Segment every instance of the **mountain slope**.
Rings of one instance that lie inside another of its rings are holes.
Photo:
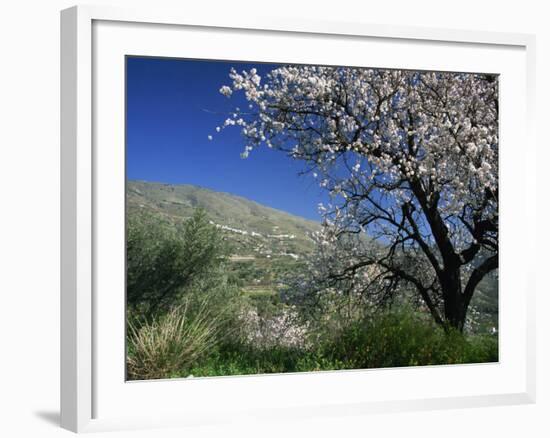
[[[175,185],[137,181],[129,181],[127,187],[128,205],[143,203],[148,206],[160,209],[166,213],[181,216],[189,216],[194,208],[200,207],[204,208],[214,222],[234,227],[245,226],[257,232],[268,234],[273,232],[273,227],[277,226],[286,233],[302,234],[317,229],[319,224],[315,222],[277,210],[229,193],[219,192],[191,185]]]
[[[129,181],[127,187],[127,204],[128,214],[141,210],[153,212],[175,221],[190,217],[195,209],[200,207],[205,210],[210,221],[222,231],[231,245],[234,260],[245,260],[253,258],[277,258],[284,257],[297,260],[313,249],[313,242],[309,235],[321,228],[318,223],[268,207],[238,196],[190,185],[175,185],[137,181]]]

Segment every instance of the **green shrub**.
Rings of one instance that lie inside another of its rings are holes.
[[[171,224],[163,221],[162,217],[144,213],[129,215],[127,225],[127,303],[130,309],[141,315],[151,317],[161,313],[180,302],[188,289],[212,277],[212,273],[218,271],[226,256],[226,247],[220,232],[208,222],[205,211],[197,209],[192,217],[181,224]]]
[[[324,339],[322,347],[324,356],[340,361],[352,368],[373,368],[482,362],[493,362],[498,360],[498,343],[496,337],[466,336],[456,331],[445,332],[442,328],[433,323],[431,319],[409,309],[401,309],[382,312],[351,323],[339,332]]]
[[[168,378],[178,375],[182,369],[188,368],[207,353],[213,350],[220,341],[224,323],[222,315],[214,315],[208,311],[208,302],[204,301],[193,313],[189,306],[189,300],[182,305],[174,308],[165,314],[150,321],[143,320],[141,324],[129,320],[127,337],[128,347],[127,370],[129,380]]]

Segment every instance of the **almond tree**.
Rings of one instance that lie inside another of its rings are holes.
[[[468,307],[478,284],[487,274],[498,268],[498,82],[495,76],[478,74],[407,71],[359,68],[307,66],[282,66],[272,70],[262,80],[256,69],[239,73],[232,68],[230,75],[232,84],[221,87],[220,92],[226,96],[243,93],[248,105],[247,111],[237,110],[216,131],[233,126],[239,127],[246,141],[242,157],[261,145],[280,150],[305,163],[305,169],[331,194],[331,204],[322,207],[328,244],[333,244],[344,236],[364,234],[378,242],[377,251],[354,251],[333,264],[335,268],[325,273],[328,280],[355,282],[368,293],[369,285],[382,284],[387,295],[399,284],[406,284],[414,289],[439,324],[463,330]]]

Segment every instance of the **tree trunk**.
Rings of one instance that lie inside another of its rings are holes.
[[[443,293],[444,315],[444,321],[448,328],[453,328],[462,332],[464,328],[465,318],[466,315],[464,303],[464,297],[462,291],[460,273],[459,267],[453,267],[444,270],[441,275],[440,281]]]

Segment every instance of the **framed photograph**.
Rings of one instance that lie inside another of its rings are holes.
[[[351,23],[265,19],[252,22],[225,20],[221,17],[79,6],[61,11],[62,155],[61,425],[69,430],[84,431],[221,423],[249,418],[269,419],[527,403],[535,402],[534,273],[529,257],[536,236],[535,203],[533,119],[534,71],[534,36]]]

